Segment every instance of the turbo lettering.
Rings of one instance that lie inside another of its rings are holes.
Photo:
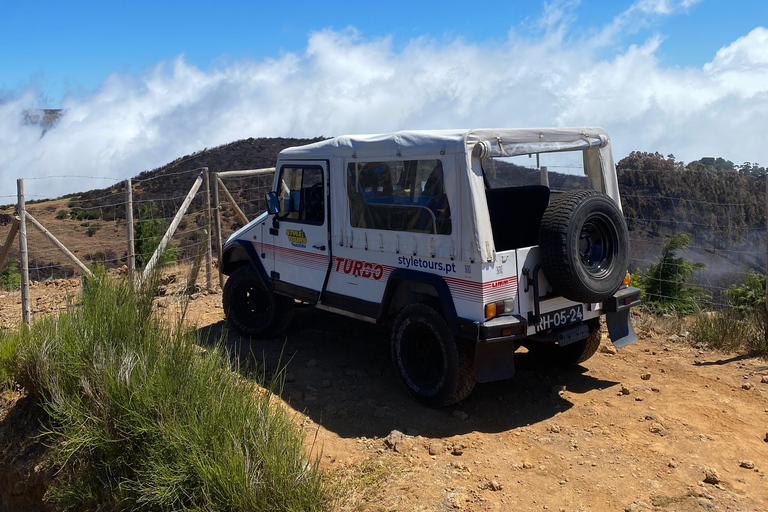
[[[347,258],[341,258],[337,257],[335,271],[350,274],[356,277],[360,277],[370,279],[379,280],[383,277],[384,269],[382,265],[373,263],[360,261]]]

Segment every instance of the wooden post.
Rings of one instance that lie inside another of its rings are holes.
[[[6,241],[0,253],[0,270],[2,270],[6,261],[8,255],[16,235],[19,229],[20,220],[17,218],[15,218],[11,225],[11,227],[7,236]]]
[[[540,169],[541,185],[548,187],[549,187],[549,183],[548,168],[547,166],[541,166]],[[537,153],[537,157],[538,159],[538,155]]]
[[[22,177],[17,180],[17,192],[18,198],[17,213],[19,217],[19,241],[21,265],[21,292],[22,320],[25,325],[29,325],[31,312],[30,303],[29,278],[28,265],[29,267],[27,240],[25,199],[24,192],[24,181]]]
[[[128,274],[131,288],[133,288],[135,283],[135,256],[134,233],[133,205],[132,196],[132,181],[130,178],[125,180],[126,194],[126,226],[127,260]]]
[[[249,221],[245,215],[239,207],[235,201],[233,197],[226,187],[221,179],[217,177],[218,187],[219,185],[220,190],[224,195],[227,200],[232,206],[236,214],[239,219],[245,226]]]
[[[226,171],[217,173],[218,177],[235,178],[250,177],[256,175],[270,174],[275,172],[275,167],[265,168],[260,169],[248,170]]]
[[[765,339],[768,343],[768,232],[767,230],[766,237],[767,244],[766,249],[766,257],[767,255],[766,264],[766,311],[765,334]],[[766,224],[768,228],[768,173],[765,176],[765,197],[766,209],[765,213],[766,217]]]
[[[195,181],[192,187],[159,244],[145,268],[138,284],[142,285],[148,278],[171,239],[194,197],[203,182],[203,173],[201,173]]]
[[[218,263],[219,285],[223,289],[224,285],[223,262],[222,237],[221,226],[220,203],[219,201],[218,186],[214,186],[212,190],[213,194],[214,221],[214,225],[216,241],[216,247]],[[218,173],[214,172],[212,181],[215,185],[219,180]]]
[[[211,229],[211,196],[209,170],[207,167],[203,167],[204,181],[204,185],[205,189],[204,194],[204,211],[205,235],[205,254],[206,276],[206,289],[210,292],[213,288],[212,251],[211,246],[212,242]]]
[[[93,275],[91,271],[72,253],[51,233],[30,214],[25,211],[25,217],[31,222],[33,226],[41,232],[45,237],[65,254],[83,273],[89,276]]]

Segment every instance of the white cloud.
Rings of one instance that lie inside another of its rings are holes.
[[[503,44],[477,44],[458,39],[443,44],[427,38],[415,38],[396,52],[391,38],[371,39],[352,29],[311,33],[305,51],[262,61],[240,61],[206,73],[180,58],[134,74],[113,74],[91,94],[64,99],[66,114],[57,126],[42,135],[39,127],[19,124],[25,110],[39,106],[35,90],[24,91],[0,104],[0,196],[15,195],[15,178],[67,174],[127,178],[191,152],[247,137],[278,136],[305,137],[424,128],[601,125],[611,133],[617,160],[632,150],[660,151],[688,161],[710,155],[768,164],[768,148],[762,138],[768,111],[768,29],[758,28],[717,52],[710,63],[700,68],[664,68],[655,57],[663,38],[657,36],[601,59],[602,43],[592,40],[579,44],[568,42],[568,4],[559,3],[562,13],[547,12],[551,19],[543,35],[526,37],[512,32]],[[56,196],[68,192],[103,186],[105,182],[74,180],[31,180],[26,187],[30,195]],[[687,6],[692,2],[654,2],[641,2],[655,13]],[[14,202],[12,198],[0,198],[0,203]]]

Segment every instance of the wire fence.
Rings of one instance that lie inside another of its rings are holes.
[[[188,269],[199,263],[201,251],[209,255],[220,251],[220,242],[245,223],[237,216],[229,195],[249,220],[255,218],[265,207],[264,195],[271,187],[273,173],[262,170],[256,176],[227,180],[229,188],[217,204],[211,205],[212,189],[217,183],[215,172],[209,176],[207,167],[178,172],[158,174],[131,180],[131,194],[127,193],[128,180],[110,186],[56,199],[36,200],[38,195],[25,195],[24,217],[26,221],[25,235],[28,277],[32,287],[64,284],[62,280],[77,278],[88,268],[98,265],[113,273],[127,273],[135,260],[136,279],[153,256],[168,227],[178,223],[167,247],[159,258],[162,264],[180,264]],[[18,241],[14,243],[13,236],[18,228],[19,211],[18,196],[5,195],[0,198],[7,201],[5,207],[0,207],[0,243],[7,241],[0,249],[8,249],[8,258],[0,262],[0,294],[17,293],[19,285],[12,277],[18,272],[23,275],[21,264],[22,256]],[[36,302],[48,302],[41,290],[31,305],[31,313],[45,311],[45,306],[37,307]],[[82,180],[93,180],[95,188],[104,181],[102,177],[78,177]],[[34,177],[35,181],[56,180],[63,176]],[[218,224],[222,230],[215,239],[210,236]],[[196,182],[204,176],[204,185]],[[200,187],[192,194],[193,185]],[[22,285],[22,303],[25,296]],[[219,222],[213,222],[214,215]]]
[[[622,195],[625,216],[629,230],[631,272],[639,271],[658,299],[690,303],[690,306],[715,310],[735,306],[726,291],[742,284],[747,272],[766,275],[766,240],[765,205],[755,201],[744,202],[699,200],[688,198],[626,193]],[[687,234],[689,240],[684,249],[675,250],[674,258],[662,259],[662,253],[672,236],[679,233]],[[687,263],[678,259],[683,258],[697,264],[691,279],[682,281],[678,272],[680,266]],[[706,293],[691,293],[691,285],[699,288]],[[652,265],[656,267],[653,273],[646,272]],[[673,276],[669,280],[662,276]]]
[[[678,280],[646,276],[646,282],[656,283],[659,298],[704,303],[708,308],[717,309],[730,304],[725,290],[741,283],[745,272],[749,270],[766,275],[766,227],[764,206],[756,201],[716,201],[628,192],[622,196],[630,238],[630,271],[646,271],[650,266],[659,264],[664,246],[674,233],[686,233],[690,239],[688,246],[677,254],[705,266],[696,270],[692,283],[682,283]],[[134,250],[138,270],[148,262],[165,230],[177,214],[201,170],[194,169],[139,178],[131,181],[134,240],[128,242],[126,182],[69,197],[41,202],[30,201],[26,210],[44,226],[85,265],[101,264],[108,270],[124,272],[129,264],[129,243]],[[215,226],[206,225],[206,196],[218,185],[213,172],[209,187],[202,187],[195,193],[172,238],[165,262],[191,265],[198,256],[201,241],[207,245],[206,236]],[[82,272],[39,231],[28,225],[27,232],[30,280],[36,283],[79,276]],[[255,176],[225,178],[227,192],[250,221],[266,209],[264,194],[271,189],[274,173],[262,172]],[[220,216],[221,236],[224,240],[243,224],[227,194],[220,194],[217,211]],[[0,211],[0,242],[6,239],[13,220],[13,212]],[[684,290],[684,284],[693,284],[704,289],[707,295],[666,295],[663,290]],[[17,245],[9,252],[18,267],[19,251]],[[16,195],[3,195],[0,202],[16,203]],[[95,186],[104,180],[100,177],[81,177],[93,180]],[[56,179],[60,176],[51,176],[35,180]],[[213,253],[216,242],[206,248]]]

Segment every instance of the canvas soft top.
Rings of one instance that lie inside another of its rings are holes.
[[[596,187],[619,203],[618,185],[610,145],[610,138],[604,130],[598,127],[563,127],[559,128],[420,130],[402,131],[385,134],[344,135],[307,145],[285,149],[279,155],[280,160],[301,159],[327,160],[333,169],[345,169],[347,163],[353,161],[390,160],[431,157],[442,159],[446,191],[453,211],[455,205],[461,208],[462,215],[458,216],[451,235],[424,235],[432,237],[450,237],[450,243],[435,243],[429,240],[414,240],[411,250],[415,253],[426,251],[428,247],[438,247],[443,256],[465,260],[494,261],[495,249],[485,198],[485,188],[480,167],[480,157],[508,157],[539,152],[584,151],[584,170]],[[361,240],[369,230],[352,228],[348,221],[345,228],[335,227],[331,237],[339,243],[348,243],[356,237]],[[331,174],[330,181],[332,193],[346,195],[344,179],[335,179]],[[386,246],[403,248],[393,232],[382,234]],[[335,219],[347,218],[349,214],[340,202],[333,202]]]

